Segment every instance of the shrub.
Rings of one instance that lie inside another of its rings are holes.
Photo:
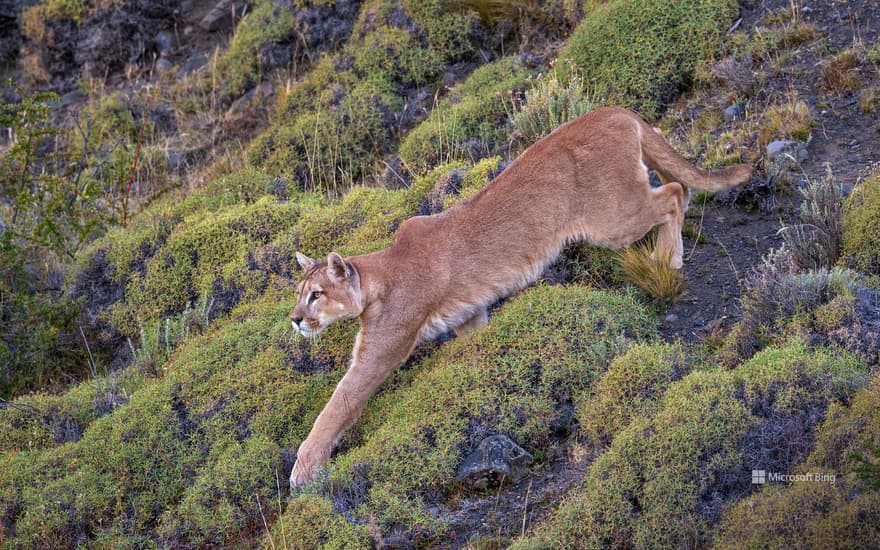
[[[800,190],[803,197],[799,212],[800,224],[783,227],[782,232],[786,248],[796,267],[803,270],[826,268],[831,268],[840,256],[843,216],[843,190],[834,181],[833,175],[829,165],[826,175],[823,179],[809,182],[806,187]]]
[[[634,346],[612,361],[608,369],[591,391],[578,397],[578,419],[586,435],[596,444],[609,444],[614,436],[626,427],[632,419],[642,416],[648,417],[654,413],[664,393],[671,384],[684,376],[688,369],[686,358],[680,347],[674,344],[648,343]]]
[[[512,117],[513,127],[530,143],[534,143],[564,123],[577,118],[593,110],[595,103],[594,98],[596,94],[589,93],[583,80],[578,75],[571,75],[566,82],[555,73],[545,77],[541,75],[530,82],[530,87],[525,93],[525,102]]]
[[[758,349],[791,335],[799,316],[812,316],[814,312],[821,313],[820,307],[840,296],[851,301],[857,288],[855,272],[839,268],[813,270],[799,273],[795,270],[785,250],[769,254],[761,265],[749,274],[744,282],[745,290],[741,299],[742,309],[742,319],[728,337],[719,359],[729,365],[749,357]]]
[[[608,89],[611,101],[620,102],[637,109],[647,116],[656,116],[664,105],[689,84],[699,66],[715,57],[720,51],[725,31],[738,13],[737,3],[727,0],[713,0],[696,4],[685,1],[658,2],[650,0],[613,0],[588,12],[559,56],[560,68],[577,70],[586,82],[596,83]]]
[[[817,430],[816,447],[804,464],[796,468],[794,473],[826,477],[818,481],[799,482],[786,485],[768,484],[726,511],[713,545],[719,548],[806,546],[831,545],[844,548],[860,548],[871,545],[880,535],[880,507],[875,488],[860,473],[859,453],[869,451],[880,442],[880,407],[878,379],[875,375],[872,385],[857,392],[848,407],[840,403],[832,403],[823,422]]]
[[[786,441],[810,450],[814,426],[829,403],[846,403],[865,380],[866,368],[852,357],[824,350],[811,351],[800,341],[788,346],[763,352],[733,371],[713,368],[693,372],[668,387],[654,409],[632,419],[627,427],[617,433],[607,451],[595,460],[580,486],[571,491],[549,521],[537,529],[536,536],[516,544],[512,548],[545,547],[662,547],[705,546],[711,542],[712,527],[721,521],[725,506],[748,495],[752,490],[750,469],[763,469],[760,459],[774,455],[772,449],[765,448],[760,434],[786,427],[797,427],[796,436],[802,439]],[[777,464],[790,469],[803,455],[795,454]]]
[[[421,174],[440,164],[455,160],[468,159],[475,161],[484,156],[488,156],[499,148],[508,135],[508,114],[511,95],[526,84],[528,73],[512,56],[483,66],[476,70],[433,108],[428,118],[408,133],[400,146],[399,155],[409,169],[417,174]]]
[[[444,345],[414,372],[396,374],[388,384],[392,387],[369,405],[361,422],[364,441],[336,461],[330,475],[332,485],[339,494],[363,494],[363,504],[355,510],[359,517],[375,516],[384,525],[398,524],[436,534],[442,526],[428,511],[430,506],[444,501],[452,489],[459,461],[487,435],[502,433],[537,453],[549,446],[548,431],[560,413],[557,407],[591,385],[605,369],[608,361],[629,344],[629,336],[639,338],[651,334],[653,323],[631,297],[575,287],[552,287],[540,285],[513,298],[497,312],[487,328]]]
[[[351,524],[340,514],[334,512],[332,502],[325,498],[314,495],[304,494],[299,496],[288,505],[286,510],[273,525],[270,533],[266,538],[269,544],[263,544],[267,547],[301,550],[310,550],[316,548],[335,548],[341,550],[359,550],[370,546],[367,526]]]
[[[846,265],[872,275],[880,274],[880,241],[877,237],[880,233],[880,176],[875,175],[865,180],[858,185],[844,203],[842,246],[843,261]]]
[[[439,78],[442,68],[474,51],[474,30],[478,22],[474,13],[448,13],[440,0],[424,2],[403,1],[399,10],[393,10],[382,0],[373,0],[365,4],[349,40],[339,53],[327,56],[280,101],[278,113],[269,129],[250,144],[247,155],[252,163],[273,173],[292,177],[303,188],[339,193],[360,181],[374,169],[381,157],[390,151],[404,127],[412,122],[413,114],[405,108],[411,92],[420,87],[434,85]],[[400,20],[406,20],[411,27],[400,29]]]

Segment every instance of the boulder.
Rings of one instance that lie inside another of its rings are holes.
[[[474,452],[467,456],[460,465],[457,471],[456,480],[477,489],[483,489],[499,485],[503,479],[516,483],[528,474],[530,465],[534,462],[534,457],[505,435],[493,435],[482,440]]]

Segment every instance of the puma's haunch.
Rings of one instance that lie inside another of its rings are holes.
[[[415,217],[405,221],[388,249],[345,259],[331,252],[325,265],[297,253],[298,261],[305,271],[298,287],[298,303],[291,315],[295,330],[310,338],[338,319],[360,317],[361,327],[354,344],[352,362],[300,448],[289,480],[293,488],[312,479],[328,459],[332,449],[344,431],[352,425],[377,387],[408,357],[417,343],[453,329],[459,335],[487,324],[487,306],[535,281],[547,264],[555,259],[566,242],[582,240],[604,247],[619,248],[634,242],[659,225],[656,253],[669,258],[674,268],[682,266],[681,228],[688,202],[688,188],[716,192],[746,183],[752,173],[748,165],[736,165],[708,173],[694,167],[638,116],[622,108],[603,108],[563,125],[525,151],[502,173],[470,199],[436,215]],[[649,169],[657,172],[663,185],[653,189],[649,183]]]

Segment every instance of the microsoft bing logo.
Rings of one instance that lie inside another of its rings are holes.
[[[752,484],[765,484],[767,480],[766,477],[766,470],[752,470]]]

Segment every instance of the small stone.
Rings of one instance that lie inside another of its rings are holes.
[[[160,56],[165,56],[171,51],[174,46],[174,38],[172,34],[166,31],[160,31],[153,39],[156,49]]]
[[[61,97],[61,106],[65,107],[78,102],[86,97],[84,93],[77,89],[72,91],[65,94]]]
[[[808,158],[808,153],[803,144],[797,141],[781,140],[777,140],[769,143],[766,147],[766,154],[768,159],[772,161],[781,155],[785,155],[792,158],[798,162],[802,162]]]
[[[232,26],[234,17],[240,16],[246,4],[239,0],[220,0],[203,18],[198,25],[207,32],[212,32],[227,28]]]
[[[671,323],[675,322],[678,320],[678,316],[675,314],[668,314],[664,319],[666,322]]]
[[[534,462],[533,456],[519,446],[505,435],[493,435],[481,441],[476,450],[462,461],[457,471],[456,480],[467,484],[477,489],[483,489],[500,484],[503,478],[515,483],[520,480],[528,474],[530,465]]]
[[[226,114],[226,118],[228,119],[245,111],[251,103],[255,94],[255,89],[251,89],[246,93],[232,103]]]
[[[726,121],[730,121],[744,118],[745,110],[741,104],[733,104],[726,108],[723,113],[724,119]]]
[[[155,70],[160,73],[164,73],[173,68],[173,64],[165,57],[160,57],[155,64]]]
[[[180,72],[181,77],[187,75],[205,66],[208,62],[208,58],[206,54],[202,53],[198,53],[188,58],[184,63],[183,67]]]

